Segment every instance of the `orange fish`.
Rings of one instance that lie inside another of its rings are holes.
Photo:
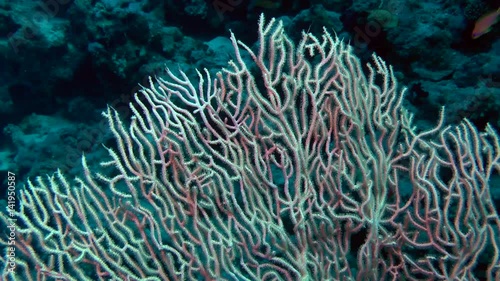
[[[500,8],[495,11],[493,11],[484,15],[477,20],[474,29],[472,33],[472,38],[475,39],[488,32],[491,30],[491,26],[495,24],[497,21],[500,14]]]

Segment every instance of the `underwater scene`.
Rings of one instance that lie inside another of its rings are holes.
[[[0,0],[0,281],[126,280],[131,281],[238,281],[242,280],[323,281],[422,281],[500,281],[500,23],[500,1],[494,0]]]

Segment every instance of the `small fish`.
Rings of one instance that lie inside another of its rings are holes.
[[[253,8],[258,7],[256,8],[271,9],[277,9],[281,7],[282,3],[281,2],[283,1],[264,0],[255,0],[251,2],[250,7]]]
[[[473,31],[472,32],[472,39],[475,39],[486,33],[490,31],[492,26],[498,21],[498,17],[500,14],[500,8],[495,11],[493,11],[484,15],[477,20]]]

